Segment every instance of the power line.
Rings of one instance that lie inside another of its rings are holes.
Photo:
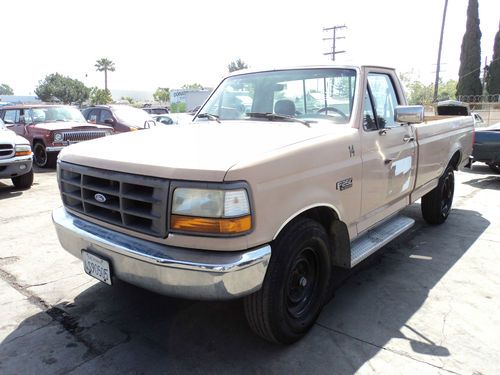
[[[340,29],[347,28],[347,26],[343,25],[337,25],[332,27],[327,28],[323,28],[324,33],[325,32],[332,31],[332,37],[330,38],[323,38],[323,40],[332,40],[332,45],[331,52],[324,53],[323,55],[331,55],[332,57],[332,61],[335,61],[335,55],[341,53],[345,53],[346,51],[345,50],[339,51],[336,50],[336,40],[341,39],[345,39],[345,37],[341,36],[337,36],[337,30]]]

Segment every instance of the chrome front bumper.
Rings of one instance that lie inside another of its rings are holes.
[[[261,288],[271,255],[271,246],[267,245],[246,251],[228,252],[177,248],[155,243],[110,230],[79,218],[69,213],[62,207],[53,211],[52,216],[61,245],[73,255],[81,259],[81,250],[88,250],[108,260],[111,265],[112,276],[127,282],[164,295],[195,299],[212,300],[232,299],[253,293]]]

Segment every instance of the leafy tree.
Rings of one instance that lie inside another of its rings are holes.
[[[102,58],[98,60],[97,60],[95,65],[96,71],[100,72],[104,71],[105,79],[105,90],[108,90],[107,79],[107,75],[108,71],[113,72],[115,71],[115,63],[110,60],[106,58]]]
[[[168,88],[164,88],[158,87],[154,94],[153,95],[154,100],[157,101],[162,102],[164,103],[169,101],[170,99],[170,89]]]
[[[479,25],[478,4],[478,0],[469,0],[467,11],[467,17],[466,30],[462,41],[459,74],[459,78],[457,88],[457,95],[482,95],[482,87],[480,79],[481,57],[480,45],[481,37],[481,33]]]
[[[204,88],[201,84],[197,83],[193,83],[195,84],[185,84],[180,88],[187,90],[203,90]]]
[[[129,96],[123,96],[122,95],[121,100],[124,100],[128,102],[129,104],[134,105],[135,103],[135,102],[134,98],[133,98]]]
[[[186,103],[182,102],[177,102],[179,103],[172,103],[170,109],[171,112],[174,113],[182,113],[186,112]]]
[[[409,74],[406,73],[400,76],[401,81],[403,82],[406,90],[408,101],[410,105],[430,105],[433,103],[434,89],[434,83],[425,84],[417,80],[413,81],[410,79]],[[456,91],[457,81],[453,80],[449,80],[444,83],[440,79],[438,87],[438,101],[451,99],[455,99],[456,95]]]
[[[5,84],[0,84],[0,95],[14,95],[14,91],[13,90],[9,85],[4,83]]]
[[[233,61],[227,66],[230,73],[236,71],[249,68],[248,67],[248,66],[244,61],[239,58],[237,60]]]
[[[493,58],[489,66],[488,73],[487,85],[487,89],[488,93],[493,95],[500,94],[500,23],[499,25],[499,30],[496,34],[494,43],[494,47]]]
[[[80,81],[54,72],[53,74],[47,75],[44,80],[39,81],[39,85],[35,90],[35,94],[43,101],[49,102],[54,101],[63,102],[64,104],[81,103],[88,99],[90,90]]]
[[[110,104],[113,100],[110,91],[106,89],[100,89],[96,87],[91,88],[90,97],[90,101],[91,105]]]

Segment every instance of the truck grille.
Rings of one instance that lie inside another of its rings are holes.
[[[103,131],[73,131],[69,132],[64,132],[63,135],[63,140],[66,141],[73,143],[89,140],[90,140],[103,137],[107,135],[107,132]]]
[[[167,205],[170,182],[164,179],[149,177],[80,166],[60,162],[58,172],[59,185],[63,203],[65,207],[83,215],[131,230],[162,238],[167,237]]]
[[[15,150],[14,145],[10,144],[0,144],[0,159],[5,159],[14,156],[15,152]]]

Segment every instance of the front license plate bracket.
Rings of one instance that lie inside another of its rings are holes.
[[[86,273],[100,281],[109,285],[112,285],[111,274],[111,267],[109,261],[95,254],[82,249],[82,257],[84,269]]]

